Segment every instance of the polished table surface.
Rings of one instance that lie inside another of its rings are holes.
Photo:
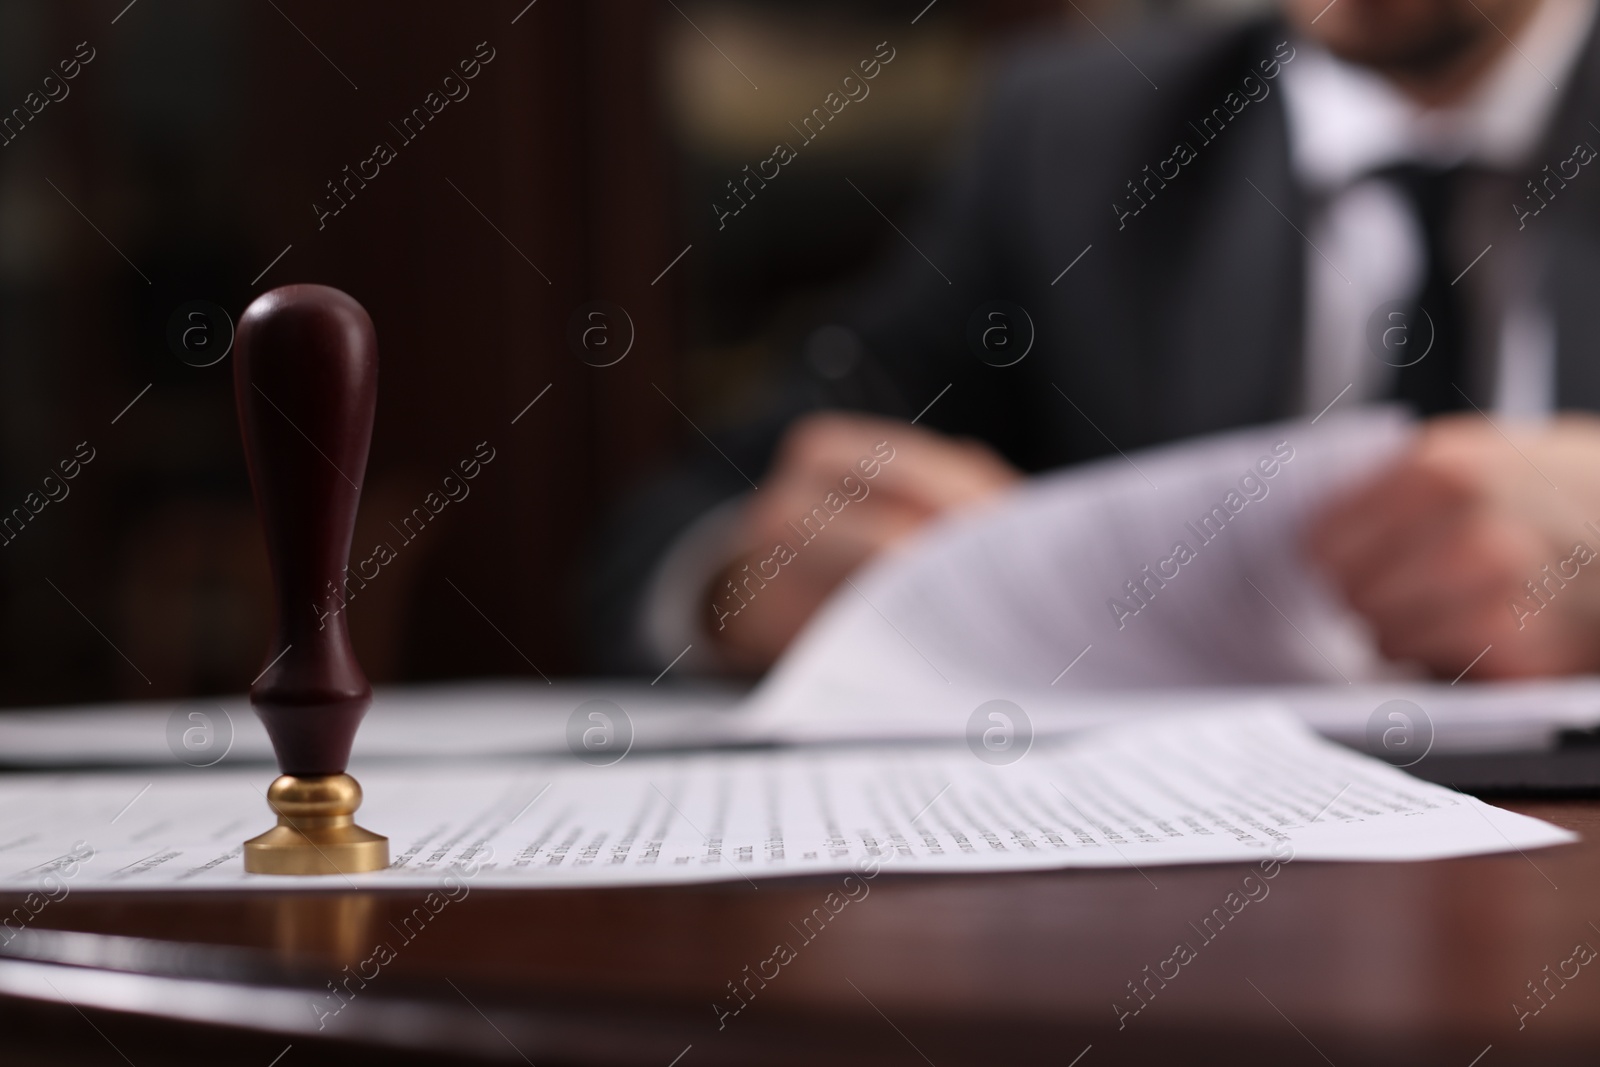
[[[1199,927],[1255,867],[1237,865],[938,877],[881,875],[807,941],[796,925],[840,888],[837,877],[680,887],[541,891],[472,889],[406,925],[425,892],[227,893],[71,893],[45,907],[0,950],[0,1022],[5,1062],[270,1064],[471,1062],[643,1064],[1078,1064],[1177,1062],[1248,1064],[1593,1064],[1600,1056],[1600,849],[1600,802],[1506,804],[1580,832],[1582,843],[1530,853],[1405,864],[1290,863],[1207,940]],[[780,942],[794,949],[782,967],[768,962]],[[1167,963],[1180,941],[1193,950],[1186,963]],[[0,898],[6,912],[22,903],[16,894]]]

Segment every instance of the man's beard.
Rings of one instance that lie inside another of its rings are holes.
[[[1337,45],[1331,48],[1340,58],[1371,68],[1386,75],[1416,78],[1428,78],[1447,71],[1480,48],[1486,36],[1496,33],[1494,27],[1475,12],[1470,12],[1471,18],[1458,20],[1431,29],[1426,35],[1413,40],[1385,40],[1379,35],[1349,46]]]

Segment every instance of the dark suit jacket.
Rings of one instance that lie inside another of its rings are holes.
[[[1189,436],[1288,417],[1299,405],[1304,326],[1307,199],[1291,171],[1281,82],[1261,77],[1290,35],[1279,21],[1226,26],[1167,26],[1122,43],[1126,58],[1099,38],[1031,47],[1001,66],[965,156],[911,239],[839,319],[855,334],[832,362],[850,369],[833,379],[806,368],[773,418],[718,442],[758,482],[784,423],[803,409],[822,406],[858,408],[911,419],[950,384],[919,424],[985,440],[1030,473]],[[1600,185],[1587,168],[1519,235],[1540,242],[1541,286],[1555,317],[1560,407],[1600,410]],[[636,501],[604,544],[593,597],[597,665],[616,670],[642,666],[630,639],[638,597],[661,552],[696,514],[749,486],[715,454]],[[1600,49],[1592,36],[1541,148],[1523,178],[1568,157],[1577,141],[1600,142]],[[1001,368],[978,359],[968,338],[973,313],[996,299],[1024,308],[1035,332],[1032,349],[1019,363]],[[1239,108],[1247,74],[1270,87],[1268,94]],[[1189,144],[1194,158],[1171,163],[1178,142]]]

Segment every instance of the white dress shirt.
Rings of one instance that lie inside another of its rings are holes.
[[[1520,230],[1511,205],[1524,197],[1509,174],[1533,161],[1580,54],[1594,16],[1595,0],[1545,0],[1468,98],[1450,108],[1424,109],[1372,71],[1341,61],[1314,44],[1297,42],[1300,55],[1282,71],[1292,164],[1313,205],[1307,229],[1307,308],[1302,410],[1315,415],[1342,393],[1342,402],[1378,399],[1389,393],[1395,371],[1368,348],[1367,319],[1390,300],[1415,298],[1425,269],[1422,230],[1402,192],[1372,173],[1392,164],[1474,165],[1503,175],[1498,185],[1463,191],[1452,251],[1469,316],[1468,394],[1477,406],[1520,418],[1549,414],[1554,404],[1555,339],[1551,309],[1532,291],[1540,237],[1537,218]]]

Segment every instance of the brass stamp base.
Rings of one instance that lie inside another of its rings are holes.
[[[363,799],[360,785],[347,774],[315,776],[279,776],[268,789],[268,804],[278,815],[278,826],[243,843],[244,870],[253,874],[302,875],[356,874],[384,869],[389,866],[388,839],[357,826],[352,817]]]

